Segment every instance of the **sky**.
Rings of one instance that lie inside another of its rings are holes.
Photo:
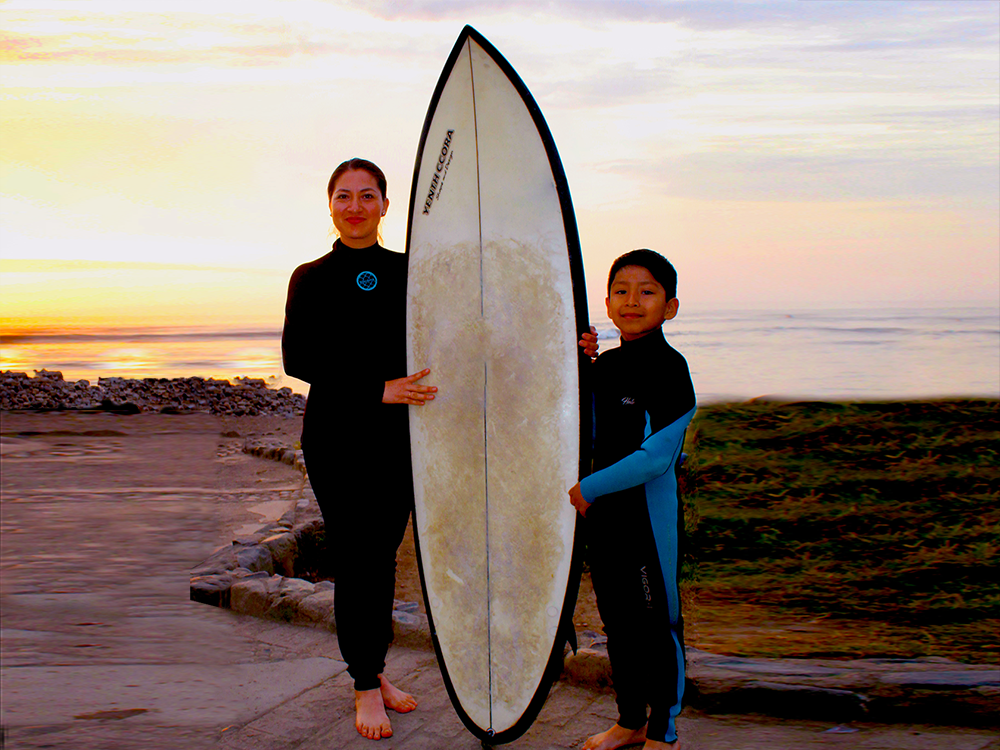
[[[293,267],[326,253],[332,240],[325,190],[330,171],[343,159],[360,155],[379,163],[389,179],[385,245],[404,250],[409,186],[421,128],[437,78],[463,25],[472,24],[506,56],[538,101],[563,160],[578,220],[592,310],[603,310],[607,267],[616,256],[635,247],[653,247],[676,263],[682,310],[1000,303],[1000,3],[995,0],[746,0],[513,0],[509,2],[274,0],[8,0],[0,3],[0,322],[3,326],[132,325],[280,326],[286,281]]]

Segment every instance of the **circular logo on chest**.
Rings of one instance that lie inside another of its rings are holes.
[[[356,281],[359,288],[365,291],[371,291],[376,287],[378,280],[374,273],[367,271],[363,271],[357,276]]]

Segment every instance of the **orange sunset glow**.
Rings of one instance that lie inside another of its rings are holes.
[[[579,222],[591,310],[603,316],[604,276],[612,258],[633,247],[658,248],[680,267],[683,310],[958,304],[996,305],[1000,296],[1000,84],[1000,5],[980,2],[707,2],[500,4],[361,3],[315,0],[267,0],[247,5],[218,0],[151,5],[107,0],[9,0],[0,6],[3,29],[0,314],[3,330],[164,326],[280,329],[286,281],[295,265],[323,254],[332,240],[324,188],[332,167],[348,156],[367,156],[386,170],[391,204],[382,232],[388,248],[404,250],[409,183],[425,110],[441,67],[462,25],[469,22],[495,43],[520,73],[545,112],[567,173]]]

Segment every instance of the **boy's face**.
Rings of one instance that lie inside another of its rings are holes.
[[[608,314],[615,325],[621,332],[622,339],[629,341],[640,338],[659,328],[665,320],[673,319],[677,314],[679,303],[676,298],[668,299],[665,290],[645,267],[638,266],[625,266],[617,271],[610,288],[610,295],[606,300]]]

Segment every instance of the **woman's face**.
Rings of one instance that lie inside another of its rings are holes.
[[[388,199],[383,199],[374,176],[365,170],[348,170],[337,181],[329,203],[334,225],[340,236],[341,242],[348,247],[357,248],[367,247],[377,242],[379,222],[390,204]]]

